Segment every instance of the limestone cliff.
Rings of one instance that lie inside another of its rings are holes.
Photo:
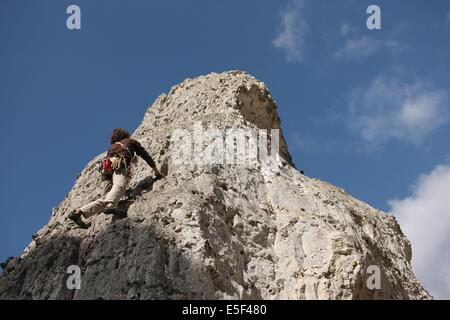
[[[264,84],[244,72],[232,71],[185,80],[158,98],[147,111],[142,123],[133,134],[167,172],[167,179],[155,181],[150,168],[141,160],[135,165],[126,198],[119,205],[127,210],[127,217],[119,219],[101,214],[92,218],[92,226],[87,230],[79,229],[66,219],[67,212],[101,196],[103,187],[96,165],[102,154],[91,161],[78,177],[73,188],[58,207],[53,210],[49,223],[33,236],[33,240],[22,256],[8,261],[0,278],[0,299],[354,299],[430,299],[430,295],[417,281],[411,269],[411,246],[394,218],[350,196],[343,190],[325,182],[302,175],[294,166],[282,133],[279,139],[279,157],[274,170],[257,163],[252,165],[221,163],[211,164],[193,160],[187,163],[173,163],[173,154],[180,151],[175,145],[174,132],[181,129],[191,132],[196,125],[213,126],[221,132],[231,129],[277,129],[281,127],[275,103]],[[81,290],[69,290],[66,285],[67,269],[72,264],[81,268]],[[370,266],[378,266],[381,276],[380,289],[369,288]]]

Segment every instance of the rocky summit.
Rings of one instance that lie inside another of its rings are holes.
[[[104,154],[93,159],[78,176],[72,189],[58,207],[53,209],[48,224],[32,236],[32,241],[21,257],[8,259],[0,276],[0,299],[431,299],[430,295],[415,278],[411,268],[411,246],[394,217],[371,207],[347,194],[343,189],[302,174],[294,165],[282,132],[276,104],[264,83],[242,71],[230,71],[187,79],[172,88],[169,93],[160,95],[147,111],[142,122],[133,135],[149,152],[167,175],[165,179],[155,179],[151,169],[141,158],[135,163],[126,195],[118,205],[128,213],[123,218],[102,214],[92,217],[90,229],[80,229],[66,218],[70,211],[102,196],[104,185],[96,165]],[[208,151],[210,142],[215,141],[216,150],[225,150],[226,133],[246,135],[243,146],[249,150],[255,136],[263,137],[267,129],[266,141],[279,147],[275,160],[268,166],[262,161],[237,161],[241,147],[236,146],[237,157]],[[71,287],[72,270],[79,270],[79,286]],[[278,136],[269,137],[272,129],[280,129]]]

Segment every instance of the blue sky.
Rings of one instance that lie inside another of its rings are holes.
[[[103,0],[52,1],[1,0],[0,5],[0,109],[1,145],[0,260],[19,255],[34,233],[48,221],[51,211],[71,188],[77,175],[89,160],[107,148],[109,131],[116,126],[134,130],[139,124],[145,111],[158,95],[187,77],[233,69],[245,70],[266,83],[278,104],[284,132],[296,165],[310,175],[343,187],[352,195],[374,206],[397,215],[404,230],[418,250],[414,263],[420,278],[436,296],[450,298],[450,232],[450,205],[446,190],[450,190],[450,123],[450,0],[427,1],[423,0],[369,1],[354,0],[226,1],[129,1]],[[72,3],[81,7],[81,30],[66,29],[66,9]],[[376,3],[381,9],[381,30],[368,30],[366,7]],[[439,273],[425,262],[441,258]]]

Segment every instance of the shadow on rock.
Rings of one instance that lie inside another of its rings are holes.
[[[161,179],[161,178],[150,176],[148,176],[137,183],[134,187],[127,189],[125,195],[125,199],[119,201],[117,208],[117,213],[113,217],[113,221],[119,220],[127,217],[128,210],[130,206],[134,203],[136,199],[140,197],[143,193],[151,191],[155,182]]]
[[[12,299],[16,300],[29,299],[60,299],[64,300],[81,299],[206,299],[214,297],[215,289],[208,285],[212,281],[205,281],[208,273],[202,263],[193,261],[191,252],[180,247],[172,240],[166,238],[149,220],[137,221],[132,218],[126,218],[107,225],[102,231],[91,235],[84,231],[66,229],[55,235],[38,239],[35,247],[22,258],[9,259],[4,271],[0,276],[0,300]],[[77,290],[68,290],[67,279],[74,273],[67,273],[70,265],[77,265],[81,271],[81,288]]]

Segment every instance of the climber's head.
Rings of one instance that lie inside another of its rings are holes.
[[[114,129],[111,135],[110,142],[112,144],[113,144],[122,140],[126,138],[130,138],[130,135],[128,131],[124,129],[120,128],[116,128],[118,129]]]

